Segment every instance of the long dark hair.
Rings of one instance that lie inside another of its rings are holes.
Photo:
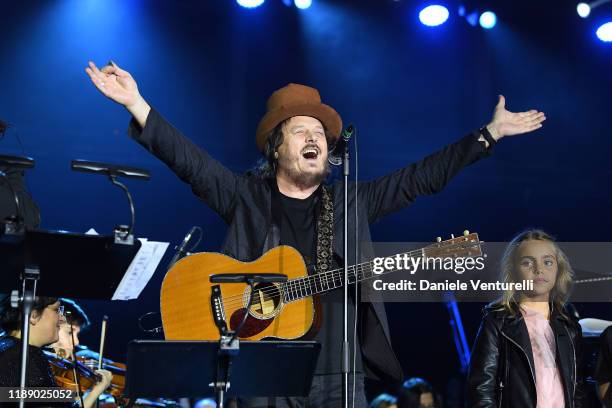
[[[16,308],[11,307],[10,295],[4,295],[4,298],[0,302],[0,321],[1,329],[5,331],[9,334],[14,331],[21,330],[22,314],[23,313],[21,305]],[[32,307],[32,312],[36,312],[39,316],[43,313],[44,309],[58,301],[58,298],[37,296]]]
[[[283,132],[283,128],[289,119],[286,119],[277,125],[267,136],[262,158],[258,162],[253,169],[251,169],[248,173],[262,179],[268,179],[276,177],[278,159],[275,156],[279,146],[283,143],[284,137]]]

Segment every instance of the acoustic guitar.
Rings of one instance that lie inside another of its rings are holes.
[[[248,312],[245,323],[240,329],[237,337],[247,340],[258,340],[266,338],[287,339],[303,338],[317,328],[321,321],[321,314],[317,310],[318,296],[343,287],[344,268],[309,275],[302,257],[297,250],[288,246],[279,246],[267,252],[255,261],[241,262],[223,254],[215,253],[196,253],[179,260],[167,273],[163,281],[161,291],[161,314],[165,338],[169,340],[219,340],[221,330],[235,330],[242,322],[244,314]],[[472,257],[481,256],[482,252],[478,234],[465,231],[463,236],[443,241],[439,238],[437,242],[420,249],[405,253],[410,257],[444,258],[449,257]],[[232,283],[214,284],[210,282],[210,276],[220,274],[243,274],[248,273],[279,273],[289,277],[285,283],[259,283],[253,286],[254,290],[251,296],[251,286],[245,283]],[[348,283],[359,282],[381,276],[374,273],[373,261],[348,267]],[[250,296],[252,304],[247,308]]]

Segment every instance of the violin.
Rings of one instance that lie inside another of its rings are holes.
[[[51,352],[45,351],[44,353],[48,360],[53,374],[58,385],[62,388],[76,390],[77,382],[75,378],[75,373],[78,377],[79,391],[81,394],[85,392],[101,380],[101,377],[92,370],[79,361],[74,362],[70,360],[61,357]]]
[[[109,387],[109,393],[114,396],[117,397],[122,395],[125,388],[125,381],[127,365],[126,364],[115,362],[107,358],[103,358],[101,368],[110,371],[113,375],[112,381]],[[95,353],[89,351],[83,355],[77,355],[77,361],[93,371],[98,368],[99,360]]]
[[[79,391],[81,395],[87,391],[102,379],[95,371],[98,366],[98,361],[88,356],[78,356],[76,361],[69,360],[50,352],[44,351],[58,386],[65,389],[76,390],[77,386],[77,382],[75,379],[75,372],[78,378]],[[102,368],[113,372],[113,379],[106,392],[114,397],[115,403],[101,403],[100,408],[115,408],[119,406],[127,405],[127,399],[123,394],[125,387],[125,379],[126,365],[108,359],[104,359]]]
[[[61,349],[57,349],[57,353],[45,352],[57,383],[61,388],[76,390],[82,395],[103,379],[96,371],[102,369],[110,371],[113,375],[110,384],[103,395],[114,401],[110,403],[97,402],[96,407],[113,408],[129,405],[130,400],[123,395],[125,387],[126,365],[103,357],[108,316],[103,316],[100,346],[100,354],[85,348],[77,353]],[[71,329],[72,346],[75,350],[74,334]],[[71,360],[64,358],[68,353],[72,356]]]

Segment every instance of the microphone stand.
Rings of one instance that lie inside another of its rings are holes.
[[[30,333],[29,328],[29,322],[32,310],[36,297],[36,290],[40,272],[37,267],[26,267],[21,277],[22,283],[21,297],[16,290],[11,293],[11,306],[16,309],[21,302],[22,308],[21,349],[20,374],[20,388],[22,393],[26,386],[28,358],[29,340]],[[25,400],[23,396],[19,399],[19,408],[25,408]]]
[[[20,276],[22,287],[20,292],[16,290],[12,291],[10,301],[12,308],[18,308],[20,303],[22,307],[21,316],[21,331],[20,376],[20,388],[23,392],[26,386],[30,332],[29,323],[31,314],[36,297],[37,283],[40,276],[40,269],[36,266],[30,265],[26,265]],[[25,222],[18,194],[10,182],[8,176],[4,171],[0,170],[0,180],[5,180],[12,193],[16,209],[16,216],[8,218],[6,226],[0,231],[0,235],[4,234],[20,236],[25,236]],[[10,168],[15,168],[28,169],[34,167],[34,160],[28,157],[10,156],[1,155],[0,158],[0,164]],[[25,407],[25,400],[22,394],[19,400],[19,408]]]
[[[348,241],[347,237],[348,233],[348,178],[350,170],[349,161],[349,144],[345,143],[343,155],[343,177],[344,195],[343,210],[344,208],[343,225],[344,230],[343,237],[343,259],[344,263],[343,292],[343,336],[342,351],[343,399],[343,407],[348,408],[348,399],[349,395],[348,391],[349,377],[348,378],[349,370],[350,348],[348,340]]]

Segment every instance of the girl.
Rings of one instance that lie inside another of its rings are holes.
[[[472,353],[468,378],[468,407],[497,407],[570,408],[583,406],[582,381],[580,359],[581,330],[579,325],[564,309],[572,284],[573,272],[567,258],[550,235],[540,230],[528,230],[521,233],[510,242],[502,259],[502,275],[505,282],[533,281],[533,290],[524,292],[506,291],[498,301],[487,307]]]

